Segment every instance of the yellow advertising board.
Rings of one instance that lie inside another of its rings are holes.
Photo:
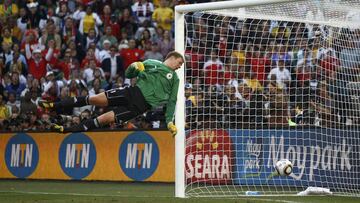
[[[22,133],[2,134],[0,137],[0,178],[43,179],[68,180],[68,179],[85,180],[128,181],[174,182],[174,167],[175,163],[174,144],[174,140],[168,131],[114,131],[112,132],[97,132],[75,133],[65,135],[54,133]]]

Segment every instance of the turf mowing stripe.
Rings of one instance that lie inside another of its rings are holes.
[[[63,193],[43,192],[36,192],[16,191],[0,191],[0,196],[6,193],[19,194],[41,195],[60,195],[79,196],[83,196],[102,197],[114,197],[133,198],[174,198],[174,196],[140,196],[120,195],[110,195],[94,194],[74,193]],[[260,197],[258,198],[243,198],[246,199],[256,201],[276,202],[285,203],[302,203],[300,202],[283,200],[265,199]],[[232,199],[234,198],[229,198]]]
[[[108,195],[98,194],[80,193],[64,193],[46,192],[36,192],[18,191],[0,191],[0,195],[7,193],[11,193],[28,194],[32,194],[37,195],[35,194],[44,195],[61,195],[80,196],[84,196],[103,197],[124,197],[129,198],[133,197],[144,198],[158,198],[156,197],[163,198],[171,198],[175,196],[141,196],[123,195]]]

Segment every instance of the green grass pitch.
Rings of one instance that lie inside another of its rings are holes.
[[[174,198],[174,184],[148,183],[100,182],[61,181],[45,181],[23,180],[0,180],[0,203],[11,202],[34,202],[38,203],[43,202],[59,202],[63,203],[68,202],[125,202],[123,203],[132,202],[142,203],[153,202],[187,202],[200,203],[204,202],[217,203],[239,202],[250,203],[271,202],[290,203],[303,203],[307,202],[316,203],[356,203],[360,202],[360,198],[341,197],[335,196],[298,197],[294,196],[290,197],[241,197],[229,199],[219,198],[194,198],[184,199]]]

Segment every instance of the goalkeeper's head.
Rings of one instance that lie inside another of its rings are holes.
[[[170,52],[169,52],[165,59],[164,64],[174,70],[176,70],[180,68],[185,61],[183,55],[178,52],[174,51]]]

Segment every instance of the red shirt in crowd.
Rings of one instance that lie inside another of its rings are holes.
[[[205,76],[205,84],[209,84],[213,85],[218,84],[223,84],[223,74],[221,73],[223,69],[224,68],[220,65],[215,63],[212,63],[205,67],[204,66]]]
[[[185,53],[186,58],[188,58],[187,63],[187,67],[190,67],[192,75],[193,76],[199,76],[199,72],[200,66],[199,62],[205,61],[204,60],[204,55],[200,53],[191,51],[192,50],[189,50],[185,51]]]
[[[35,78],[39,80],[46,75],[47,69],[46,70],[47,62],[43,57],[38,63],[32,58],[27,60],[29,73],[33,75],[34,77]]]
[[[268,72],[267,67],[269,64],[270,66],[270,59],[269,61],[266,57],[262,57],[260,58],[251,58],[251,68],[252,72],[256,74],[256,77],[259,82],[262,83],[266,80],[266,76]]]
[[[71,63],[63,61],[59,62],[58,62],[54,68],[59,70],[63,72],[64,76],[65,79],[68,80],[70,75]]]
[[[332,72],[334,72],[339,65],[340,65],[339,61],[336,57],[330,56],[328,56],[324,58],[320,61],[321,70],[325,72],[326,76],[330,76]]]
[[[97,60],[96,60],[95,56],[93,59],[85,58],[83,59],[80,65],[80,68],[83,69],[87,68],[88,65],[90,60],[94,60],[96,61],[96,65],[97,67],[101,67],[101,63]]]
[[[125,69],[126,70],[128,66],[132,63],[137,61],[141,61],[143,58],[145,51],[140,49],[134,48],[136,49],[132,49],[126,48],[128,49],[122,49],[120,53],[120,54],[123,59],[123,61]]]

